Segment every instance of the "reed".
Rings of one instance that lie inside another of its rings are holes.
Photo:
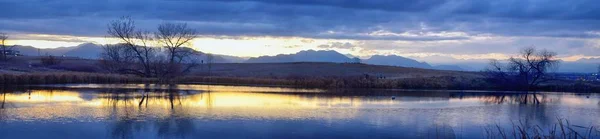
[[[576,139],[580,138],[585,139],[596,138],[600,137],[600,131],[596,127],[592,126],[587,127],[576,125],[570,124],[568,120],[562,119],[557,118],[557,123],[550,127],[544,128],[538,125],[527,125],[520,121],[516,125],[514,122],[510,128],[502,128],[498,125],[484,127],[485,134],[485,138],[492,139],[543,139]]]
[[[159,83],[170,84],[175,83],[198,84],[222,84],[245,85],[280,86],[308,88],[321,88],[325,89],[338,88],[372,88],[395,89],[434,89],[467,90],[501,90],[505,91],[512,90],[519,90],[514,88],[506,88],[498,87],[481,78],[455,77],[451,76],[421,77],[388,79],[369,76],[347,76],[341,77],[337,76],[323,77],[319,76],[315,77],[298,76],[280,77],[237,77],[215,76],[186,76],[173,79],[166,81],[153,78],[145,78],[137,76],[101,73],[79,72],[42,72],[38,73],[10,74],[0,74],[0,85],[47,84],[95,83],[99,84],[134,83]],[[587,83],[575,83],[571,84],[552,84],[540,86],[535,90],[542,91],[563,91],[586,92],[600,92],[600,86]]]
[[[113,74],[91,73],[73,72],[45,72],[43,73],[38,73],[16,74],[0,74],[0,84],[11,85],[37,84],[57,84],[80,83],[149,83],[156,82],[156,79],[147,78],[143,78],[132,76],[121,75]]]
[[[468,80],[451,77],[417,78],[395,79],[382,79],[366,77],[296,77],[274,78],[242,77],[217,77],[195,76],[187,76],[170,80],[162,83],[202,83],[225,84],[252,85],[268,85],[296,87],[315,88],[394,88],[417,89],[468,89],[479,88],[480,83],[466,82]],[[115,74],[91,73],[83,72],[44,72],[42,73],[10,74],[0,74],[0,84],[16,85],[29,84],[57,84],[80,83],[159,83],[159,80],[152,78],[144,78],[136,76],[132,76]]]
[[[485,82],[482,80],[451,77],[439,77],[417,78],[389,79],[382,79],[366,77],[296,77],[274,78],[239,77],[216,77],[194,76],[189,76],[176,79],[175,80],[180,83],[209,83],[232,84],[266,85],[274,85],[287,86],[311,88],[389,88],[412,89],[485,89]]]

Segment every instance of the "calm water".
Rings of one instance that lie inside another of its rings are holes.
[[[559,118],[568,119],[571,125],[600,127],[600,94],[551,93],[527,94],[476,92],[410,91],[357,90],[329,92],[313,89],[288,89],[284,88],[193,85],[163,86],[145,85],[63,85],[65,86],[36,87],[25,89],[2,89],[0,96],[1,105],[0,114],[0,138],[434,138],[438,137],[479,138],[485,137],[485,128],[497,125],[508,128],[515,123],[532,126],[536,125],[544,128],[554,126]],[[593,136],[599,137],[595,132]]]

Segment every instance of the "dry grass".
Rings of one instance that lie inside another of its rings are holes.
[[[193,84],[197,83],[208,84],[258,85],[267,86],[282,86],[308,88],[322,88],[326,89],[337,88],[375,88],[398,89],[435,89],[466,90],[492,90],[515,91],[514,89],[508,88],[499,88],[481,78],[458,77],[450,76],[419,77],[407,78],[397,78],[393,79],[369,76],[317,77],[302,77],[298,76],[278,77],[233,77],[213,76],[209,77],[205,76],[186,76],[168,81],[164,82],[160,82],[156,79],[152,78],[142,78],[137,76],[99,73],[79,72],[42,72],[38,73],[8,73],[0,74],[0,85],[4,84],[9,85],[38,84],[57,84],[80,83],[97,83],[101,84],[108,83],[182,83]],[[600,91],[600,86],[577,83],[572,84],[566,84],[546,85],[536,89],[542,91],[565,91],[588,92],[595,92]]]
[[[557,119],[558,122],[552,126],[547,128],[543,128],[538,125],[528,125],[521,122],[512,124],[512,128],[508,129],[502,128],[498,125],[486,127],[484,128],[485,132],[485,137],[489,139],[497,139],[495,138],[504,139],[510,139],[508,138],[517,139],[560,139],[571,139],[584,138],[582,139],[596,138],[600,137],[600,131],[596,127],[592,126],[585,127],[583,126],[570,124],[568,120],[561,119]]]
[[[72,72],[45,72],[41,73],[14,74],[0,74],[0,84],[10,84],[14,85],[31,84],[55,84],[78,83],[142,83],[155,82],[155,79],[141,78],[133,76],[129,76],[112,74],[86,73]]]
[[[210,83],[233,84],[260,85],[275,85],[299,87],[314,88],[390,88],[413,89],[485,89],[485,81],[478,79],[474,79],[455,77],[433,77],[413,78],[391,79],[383,79],[372,77],[362,77],[358,76],[352,77],[296,77],[274,78],[237,77],[214,77],[193,76],[189,77],[185,77],[177,79],[177,82],[184,83]]]

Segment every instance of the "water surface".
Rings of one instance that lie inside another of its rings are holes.
[[[0,138],[434,138],[438,137],[481,138],[485,136],[485,128],[494,125],[509,128],[516,123],[533,126],[550,127],[557,123],[557,118],[568,119],[570,124],[587,127],[600,125],[600,94],[552,93],[544,92],[533,94],[487,92],[431,91],[350,90],[334,92],[316,89],[302,89],[267,87],[202,85],[182,85],[170,86],[134,84],[126,85],[92,85],[59,85],[21,89],[3,89],[0,95]]]

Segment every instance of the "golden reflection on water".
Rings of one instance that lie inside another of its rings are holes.
[[[333,94],[323,94],[318,90],[289,89],[281,88],[188,85],[168,86],[141,85],[83,85],[70,90],[31,90],[7,93],[0,93],[1,108],[0,113],[0,124],[30,122],[33,128],[48,128],[43,126],[35,127],[36,124],[59,123],[59,126],[52,126],[52,133],[69,123],[90,122],[90,130],[102,130],[114,138],[126,138],[135,136],[139,133],[143,135],[158,135],[165,138],[192,135],[196,133],[235,132],[244,128],[268,131],[277,131],[292,126],[299,128],[321,128],[325,130],[333,128],[336,132],[373,131],[373,129],[387,130],[391,133],[411,133],[394,128],[405,127],[417,133],[429,134],[432,127],[438,134],[438,126],[457,129],[464,127],[480,127],[500,121],[531,120],[533,124],[547,125],[559,117],[570,119],[575,123],[588,123],[598,126],[597,110],[600,106],[599,95],[584,96],[571,94],[485,94],[418,92],[407,92],[395,94],[395,100],[389,96],[357,96]],[[316,126],[323,123],[324,127]]]
[[[344,96],[328,95],[320,95],[314,93],[302,94],[284,94],[276,92],[302,91],[309,92],[318,92],[318,90],[289,89],[281,88],[255,87],[210,86],[200,85],[181,85],[174,87],[178,90],[143,90],[149,88],[169,88],[164,86],[160,87],[144,85],[121,85],[113,87],[135,89],[120,93],[97,91],[41,90],[33,90],[17,93],[6,93],[0,94],[3,111],[0,111],[0,116],[6,116],[21,120],[69,118],[107,119],[113,117],[121,117],[132,118],[148,116],[153,117],[168,117],[172,116],[195,117],[228,118],[235,117],[258,118],[276,118],[293,119],[310,118],[343,119],[357,117],[360,108],[383,108],[387,107],[400,108],[433,108],[456,107],[490,105],[497,104],[539,104],[562,103],[568,105],[588,105],[596,103],[596,99],[592,100],[584,100],[577,96],[571,95],[556,96],[541,94],[519,95],[494,95],[459,97],[426,97],[400,96],[395,100],[385,97]],[[180,90],[205,90],[193,92]]]
[[[42,90],[31,90],[31,91],[19,93],[6,93],[2,101],[7,104],[12,116],[22,120],[33,119],[71,118],[92,117],[99,119],[110,117],[132,116],[133,115],[141,116],[148,115],[158,117],[167,117],[174,114],[178,116],[193,116],[198,117],[209,115],[222,118],[235,117],[292,118],[326,117],[336,119],[353,117],[356,113],[356,109],[347,109],[342,112],[336,113],[314,113],[313,110],[327,108],[353,108],[360,107],[363,103],[378,104],[383,105],[394,102],[388,101],[369,100],[365,101],[360,98],[354,97],[310,97],[298,95],[267,93],[239,92],[230,92],[219,90],[219,92],[209,92],[188,94],[179,92],[159,92],[141,93],[136,91],[132,91],[127,93],[106,93],[90,92],[84,93],[73,91],[56,90],[52,91]]]
[[[79,95],[81,94],[80,93],[73,91],[60,91],[38,90],[34,90],[26,93],[15,94],[11,93],[6,94],[5,99],[10,102],[21,102],[28,103],[47,102],[69,102],[84,101]]]
[[[384,100],[366,101],[358,97],[309,97],[300,95],[256,93],[230,92],[212,92],[208,93],[201,93],[189,95],[171,94],[154,95],[134,94],[124,95],[100,94],[98,97],[81,104],[93,106],[105,107],[110,106],[110,107],[141,106],[156,106],[171,107],[171,105],[175,105],[188,107],[207,108],[283,108],[287,109],[318,108],[350,108],[359,107],[366,102],[370,104],[392,104],[395,102],[388,100]]]
[[[308,92],[317,93],[323,92],[326,90],[318,89],[308,89],[294,88],[272,87],[268,87],[246,86],[237,86],[215,85],[166,85],[144,84],[81,84],[79,85],[66,85],[63,87],[76,88],[102,88],[125,89],[141,89],[139,88],[148,89],[167,89],[190,90],[208,90],[216,92],[295,92],[310,93]]]

